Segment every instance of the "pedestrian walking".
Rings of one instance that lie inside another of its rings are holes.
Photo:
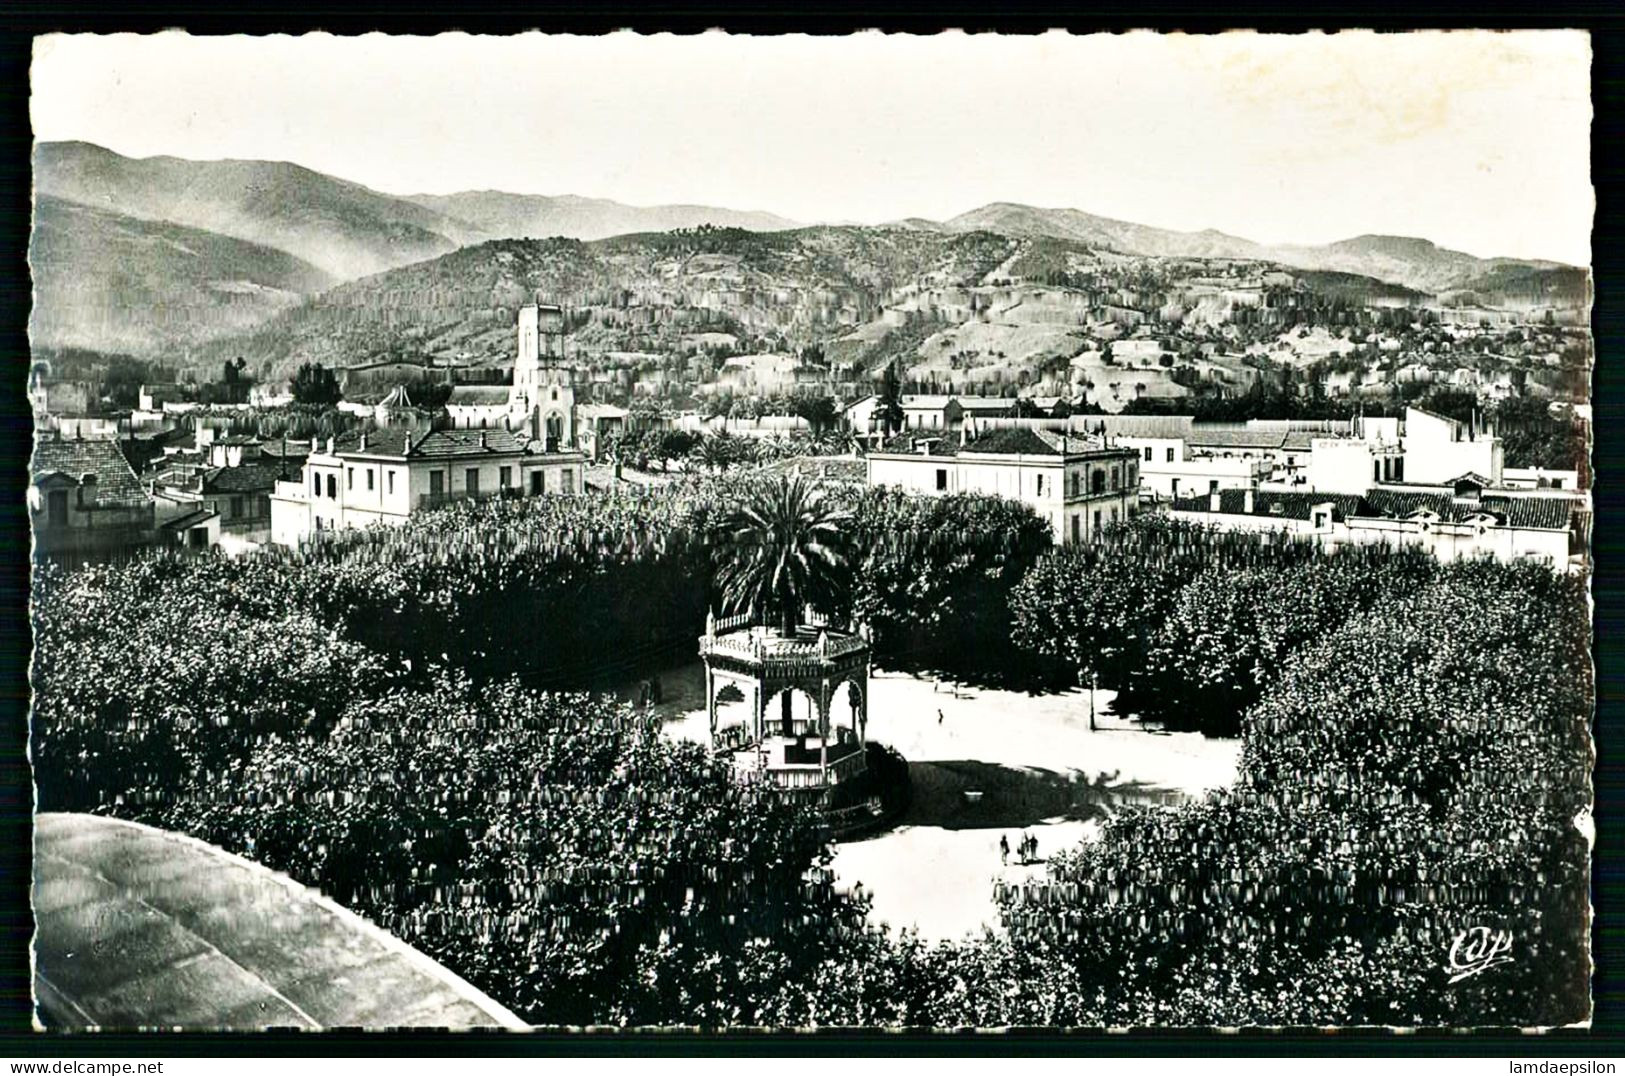
[[[939,707],[938,712],[938,722],[939,726],[943,723],[944,717],[943,712]]]
[[[1001,863],[1007,867],[1010,848],[1007,835],[1001,834],[999,845],[1001,856]]]

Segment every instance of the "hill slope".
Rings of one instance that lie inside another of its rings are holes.
[[[438,256],[473,238],[466,227],[418,204],[285,162],[228,160],[196,161],[167,157],[133,159],[84,142],[39,143],[34,150],[35,191],[138,218],[172,222],[283,250],[343,280]]]
[[[1105,247],[1126,253],[1160,256],[1262,258],[1262,248],[1258,244],[1210,230],[1192,233],[1172,231],[1093,215],[1074,209],[1043,209],[1011,203],[993,203],[949,219],[943,226],[954,231],[982,230],[1017,236],[1045,236]]]
[[[609,200],[568,195],[555,197],[482,191],[442,195],[410,195],[407,199],[438,214],[461,221],[484,239],[540,237],[558,237],[591,240],[632,233],[666,231],[696,227],[703,224],[761,231],[777,231],[802,227],[797,223],[769,213],[690,205],[631,206]]]
[[[958,231],[978,229],[1018,236],[1044,236],[1075,241],[1132,254],[1172,257],[1232,258],[1270,261],[1295,268],[1355,274],[1430,293],[1478,287],[1490,294],[1500,294],[1504,283],[1508,294],[1542,295],[1558,305],[1583,306],[1589,293],[1575,281],[1585,279],[1585,270],[1549,262],[1501,258],[1485,259],[1440,247],[1425,239],[1396,236],[1367,235],[1321,246],[1266,246],[1217,231],[1179,232],[1100,217],[1073,209],[1045,209],[1011,203],[993,203],[949,219],[942,227]],[[1518,277],[1518,273],[1536,270],[1560,274],[1543,280]]]
[[[139,219],[42,195],[36,201],[30,260],[36,298],[30,317],[30,337],[35,346],[70,346],[147,355],[244,330],[334,284],[332,278],[312,265],[282,251],[180,225]]]
[[[972,283],[1008,256],[1016,241],[984,234],[944,235],[914,230],[822,227],[769,233],[710,228],[618,237],[587,243],[572,239],[495,240],[340,286],[281,314],[256,330],[216,346],[285,371],[300,358],[344,365],[387,356],[467,354],[476,360],[511,358],[514,311],[539,293],[587,318],[571,338],[580,347],[631,350],[671,349],[687,335],[706,332],[745,333],[790,344],[816,340],[867,322],[902,282]]]

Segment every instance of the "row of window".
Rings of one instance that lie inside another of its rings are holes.
[[[312,496],[322,496],[325,481],[326,496],[330,499],[338,499],[337,475],[312,474]],[[439,469],[429,471],[429,494],[444,495],[447,491],[447,472]],[[480,468],[467,468],[465,472],[464,489],[468,494],[478,495],[481,485]],[[514,489],[513,466],[500,466],[497,487],[501,489]],[[530,492],[537,495],[544,492],[544,471],[536,470],[530,473]],[[365,491],[375,491],[375,469],[370,467],[361,468]],[[561,491],[567,493],[574,492],[573,472],[566,470],[561,473]],[[345,477],[346,491],[356,490],[357,468],[347,467]],[[385,493],[394,495],[396,474],[395,470],[385,470]]]
[[[325,478],[326,497],[337,500],[337,477],[329,473]],[[362,469],[364,474],[365,488],[369,492],[375,490],[375,468],[368,467]],[[312,496],[322,496],[324,475],[312,474]],[[346,472],[346,488],[351,491],[355,490],[356,467],[347,467]],[[385,471],[387,493],[394,494],[396,471]]]
[[[1095,510],[1093,514],[1093,533],[1099,534],[1108,519],[1111,524],[1115,524],[1120,521],[1119,508],[1114,506],[1109,509],[1109,517],[1105,516],[1105,511],[1100,509]],[[1082,526],[1084,519],[1083,513],[1071,515],[1071,538],[1074,543],[1082,542]]]
[[[225,506],[226,510],[225,515],[227,521],[235,521],[243,519],[270,518],[270,499],[268,495],[257,496],[251,495],[231,496]]]
[[[1098,495],[1107,491],[1108,476],[1105,470],[1092,470],[1089,481],[1090,493]],[[1070,496],[1076,497],[1084,494],[1084,475],[1082,470],[1070,473]],[[1110,471],[1110,489],[1115,492],[1123,488],[1123,476],[1120,467],[1114,465]],[[947,491],[949,487],[948,470],[944,468],[938,468],[935,477],[935,487],[937,491]],[[1046,476],[1042,473],[1036,474],[1035,493],[1037,497],[1044,497],[1046,493]],[[1133,476],[1131,471],[1129,477],[1132,482]]]

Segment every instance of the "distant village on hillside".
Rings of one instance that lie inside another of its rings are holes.
[[[1586,454],[1590,406],[1570,390],[1585,338],[1543,316],[1502,328],[1385,307],[1340,310],[1330,321],[1369,322],[1370,330],[1287,329],[1262,350],[1229,357],[1220,345],[1152,335],[1114,304],[1086,350],[1061,362],[1054,377],[1002,395],[950,390],[962,349],[940,363],[882,365],[878,378],[806,355],[752,354],[690,360],[688,382],[648,379],[648,367],[587,362],[572,345],[570,312],[540,301],[517,309],[510,360],[500,365],[368,363],[333,370],[307,364],[290,383],[256,383],[230,361],[215,383],[63,381],[38,361],[28,385],[39,432],[30,502],[41,554],[90,561],[150,545],[243,552],[271,542],[293,548],[321,531],[399,522],[455,500],[563,494],[669,480],[674,470],[718,471],[740,463],[847,456],[850,479],[930,493],[983,492],[1026,501],[1052,523],[1057,543],[1086,541],[1110,525],[1146,510],[1238,529],[1272,529],[1310,535],[1329,543],[1398,541],[1426,546],[1447,560],[1482,553],[1562,565],[1585,555],[1590,516]],[[1087,290],[1020,289],[1001,283],[957,293],[936,292],[882,312],[880,322],[902,329],[927,316],[954,324],[925,336],[919,351],[928,356],[960,334],[1026,324],[1069,334],[1068,297],[1085,313]],[[1265,321],[1286,319],[1308,293],[1257,280],[1193,284]],[[1289,376],[1274,381],[1258,356],[1272,354]],[[1511,460],[1501,420],[1516,426]],[[648,361],[610,352],[609,363]],[[668,396],[675,384],[691,407]]]

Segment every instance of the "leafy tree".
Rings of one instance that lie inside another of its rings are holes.
[[[899,362],[895,360],[886,367],[883,376],[878,408],[880,412],[882,427],[885,436],[889,437],[901,430],[905,421],[905,416],[902,405],[902,392]]]
[[[296,403],[328,407],[336,405],[343,397],[336,374],[321,364],[306,363],[301,365],[291,383],[291,391]]]
[[[815,437],[827,431],[834,423],[839,410],[834,399],[828,395],[819,394],[815,395],[799,395],[794,397],[790,405],[791,413],[807,420]]]
[[[120,356],[109,361],[101,383],[100,394],[118,408],[134,408],[139,401],[140,386],[148,380],[148,365],[142,361]]]
[[[1583,583],[1542,569],[1475,562],[1442,569],[1436,583],[1374,604],[1300,649],[1246,717],[1246,750],[1236,787],[1187,807],[1126,813],[1108,821],[1099,840],[1053,858],[1050,872],[1061,902],[1028,909],[1013,891],[1002,896],[1011,946],[1031,963],[1065,968],[1046,984],[1099,997],[1098,1021],[1110,1024],[1561,1024],[1581,1018],[1587,1009],[1587,846],[1573,819],[1589,800],[1587,731],[1592,697]],[[1475,924],[1508,931],[1528,958],[1460,983],[1447,983],[1452,938]]]

